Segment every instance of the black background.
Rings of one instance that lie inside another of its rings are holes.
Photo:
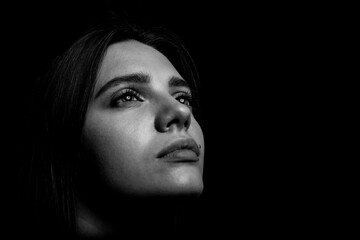
[[[201,80],[201,98],[206,149],[204,181],[205,189],[196,210],[199,216],[193,221],[198,233],[238,236],[309,236],[314,230],[319,234],[333,232],[334,211],[330,211],[332,202],[327,190],[336,184],[324,176],[332,162],[323,154],[332,150],[323,142],[332,135],[327,131],[331,124],[327,114],[329,107],[336,107],[336,101],[327,96],[336,97],[340,90],[333,92],[333,87],[337,84],[335,80],[342,71],[334,67],[334,62],[346,46],[334,48],[346,35],[341,10],[334,5],[268,4],[230,4],[216,2],[196,5],[180,1],[165,4],[143,3],[128,3],[113,1],[49,1],[25,3],[16,2],[1,9],[5,16],[2,39],[6,41],[2,46],[6,64],[3,70],[3,129],[10,133],[3,136],[9,146],[5,146],[6,157],[15,167],[6,183],[16,182],[16,164],[27,147],[24,119],[30,90],[35,80],[52,58],[67,48],[92,22],[109,9],[116,12],[124,10],[147,21],[164,24],[180,36],[197,64]],[[11,197],[15,188],[10,184],[9,205],[5,205],[5,211],[15,208]]]

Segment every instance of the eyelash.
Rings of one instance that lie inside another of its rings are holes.
[[[192,97],[190,93],[186,92],[178,92],[174,94],[174,98],[178,100],[181,103],[190,107],[192,107]],[[178,99],[184,99],[185,102],[182,102]]]
[[[143,101],[143,99],[140,94],[136,90],[129,88],[125,89],[124,89],[118,92],[111,102],[112,107],[118,107],[127,102],[133,102],[135,101],[134,98],[138,101]],[[130,97],[131,99],[128,98]]]
[[[127,102],[133,102],[138,101],[143,102],[144,100],[142,96],[140,95],[138,91],[130,88],[126,88],[118,92],[111,102],[111,106],[114,107],[120,107]],[[181,103],[191,108],[192,106],[192,97],[190,93],[189,92],[185,92],[181,91],[183,92],[176,92],[173,97]],[[180,100],[183,99],[185,100]]]

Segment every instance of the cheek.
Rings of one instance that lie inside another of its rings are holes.
[[[98,168],[99,173],[103,180],[113,187],[124,190],[128,187],[134,187],[137,185],[141,186],[142,182],[146,182],[145,178],[147,170],[147,158],[149,146],[151,142],[151,133],[149,130],[149,123],[146,119],[134,117],[130,118],[126,118],[119,116],[113,116],[106,118],[103,114],[101,118],[94,116],[88,117],[84,130],[84,141],[86,150],[90,157]],[[142,119],[140,121],[135,119]]]

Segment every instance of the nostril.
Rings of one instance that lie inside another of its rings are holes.
[[[187,119],[184,123],[184,128],[187,130],[190,126],[190,121],[191,123],[190,119]]]
[[[166,129],[168,129],[173,125],[177,123],[179,121],[173,120],[169,121],[166,125]]]
[[[167,123],[166,128],[167,129],[169,129],[173,126],[179,126],[180,124],[180,123],[179,119],[175,119],[177,118],[173,119]]]

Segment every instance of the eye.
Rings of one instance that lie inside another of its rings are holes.
[[[186,92],[177,92],[176,94],[175,92],[174,98],[180,102],[182,104],[186,105],[190,107],[192,106],[192,97],[190,93]]]
[[[111,106],[114,107],[119,107],[127,105],[125,104],[130,104],[143,101],[142,97],[141,96],[136,90],[127,88],[129,89],[123,89],[116,93],[111,102]]]

